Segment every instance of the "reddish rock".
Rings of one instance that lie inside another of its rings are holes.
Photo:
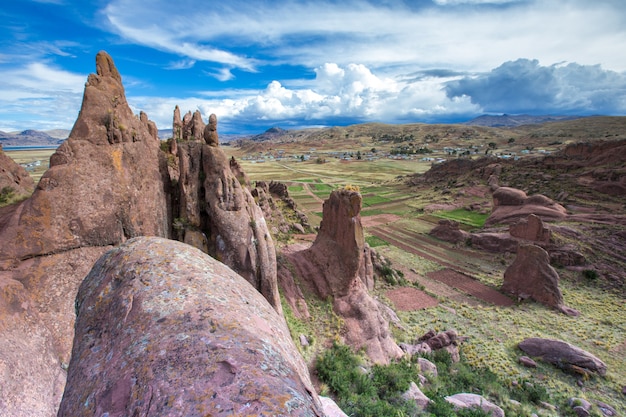
[[[527,356],[521,356],[518,358],[518,362],[522,365],[529,368],[535,368],[537,367],[537,363],[532,359]]]
[[[477,394],[465,393],[460,393],[454,395],[445,397],[446,401],[458,408],[479,408],[492,417],[505,417],[505,413],[500,407],[489,401],[485,398]]]
[[[177,104],[174,111],[173,120],[173,130],[172,135],[174,142],[183,140],[183,123],[181,119],[181,117],[180,110],[178,105]]]
[[[371,360],[378,363],[388,363],[390,359],[401,356],[403,352],[394,342],[389,330],[389,324],[379,304],[369,294],[366,285],[372,278],[359,275],[373,272],[371,257],[367,252],[360,217],[362,199],[360,193],[344,190],[333,191],[323,206],[323,218],[318,236],[310,248],[287,255],[287,259],[293,266],[300,279],[313,289],[321,299],[332,297],[335,312],[343,318],[345,323],[345,342],[356,349],[364,348]]]
[[[559,276],[555,269],[550,265],[548,253],[541,247],[534,245],[521,245],[518,250],[517,256],[513,264],[508,267],[504,274],[504,281],[502,287],[502,291],[512,294],[522,299],[531,298],[536,301],[551,307],[560,307],[563,303],[563,298],[560,290],[558,286]]]
[[[509,252],[510,253],[514,253],[518,250],[519,243],[517,239],[511,237],[511,235],[507,233],[501,233],[486,232],[482,233],[472,233],[471,235],[470,241],[473,248],[485,250],[492,252],[501,253]]]
[[[12,242],[0,247],[0,273],[11,292],[0,293],[0,305],[13,306],[11,311],[0,312],[0,340],[6,340],[0,348],[0,364],[10,364],[10,369],[0,371],[4,376],[0,415],[21,416],[26,409],[33,416],[47,416],[56,414],[64,381],[63,368],[70,355],[75,315],[73,302],[78,286],[95,261],[106,249],[139,235],[169,236],[168,200],[163,176],[166,169],[152,125],[145,115],[136,118],[127,104],[120,76],[110,56],[101,51],[96,58],[97,73],[89,75],[85,88],[81,110],[69,137],[50,158],[50,168],[44,175],[30,198],[0,213],[0,242]]]
[[[446,219],[442,219],[438,221],[438,225],[429,232],[430,235],[435,237],[441,240],[453,243],[465,242],[470,236],[468,232],[461,230],[458,222],[451,220]]]
[[[530,214],[526,219],[520,219],[517,223],[513,224],[509,227],[509,233],[513,236],[522,239],[546,244],[550,242],[551,232],[548,228],[546,228],[542,220],[534,214]]]
[[[528,338],[519,343],[518,347],[527,354],[532,357],[538,357],[544,361],[577,373],[584,372],[595,372],[602,376],[606,375],[606,364],[594,355],[578,347],[557,339],[532,338]]]
[[[3,152],[1,144],[0,147],[0,206],[10,202],[21,197],[28,196],[32,193],[35,187],[34,182],[26,170]]]
[[[566,209],[546,196],[540,195],[535,195],[528,197],[524,191],[513,188],[507,187],[497,187],[493,193],[493,210],[485,225],[516,222],[520,219],[528,217],[528,215],[533,214],[545,220],[561,220],[567,217]]]
[[[217,130],[217,118],[215,114],[211,114],[209,118],[209,123],[204,129],[203,136],[206,143],[211,146],[219,146],[219,140]]]
[[[183,142],[178,145],[179,186],[178,204],[174,209],[174,217],[179,219],[175,227],[177,231],[177,239],[187,242],[203,242],[196,247],[204,250],[204,240],[196,240],[199,231],[206,238],[206,252],[235,270],[263,294],[273,307],[282,315],[282,310],[278,290],[276,257],[274,244],[261,209],[241,178],[247,178],[237,163],[226,157],[221,148],[197,142]],[[195,238],[188,238],[189,233]]]
[[[159,416],[186,415],[270,415],[323,416],[322,407],[309,378],[308,371],[292,340],[284,321],[258,292],[232,270],[196,249],[175,241],[146,237],[134,239],[110,251],[97,262],[80,287],[76,302],[77,315],[75,340],[68,372],[68,379],[58,416],[74,417],[99,415],[118,416],[142,415]]]

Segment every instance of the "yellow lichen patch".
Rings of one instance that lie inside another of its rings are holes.
[[[118,148],[114,148],[111,153],[113,165],[115,169],[116,172],[121,173],[122,171],[122,149]]]

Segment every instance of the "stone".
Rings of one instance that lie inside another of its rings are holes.
[[[402,394],[402,398],[406,401],[414,401],[420,410],[425,410],[431,402],[431,401],[420,389],[415,382],[411,381],[408,390]]]
[[[546,244],[550,243],[551,231],[547,228],[546,228],[542,220],[534,214],[530,214],[526,219],[520,219],[517,223],[513,224],[509,227],[509,233],[513,236],[522,239],[536,242]]]
[[[209,123],[205,128],[203,134],[204,139],[207,144],[211,146],[219,146],[219,140],[217,130],[217,117],[215,114],[211,114],[209,118]]]
[[[567,217],[567,212],[565,208],[551,199],[543,195],[537,194],[538,195],[527,196],[525,192],[521,190],[509,187],[497,187],[492,195],[493,201],[493,208],[491,214],[484,224],[487,226],[497,224],[518,222],[519,219],[528,217],[528,215],[533,214],[544,220],[561,220]]]
[[[590,416],[590,412],[588,410],[581,406],[574,406],[576,407],[572,407],[572,409],[576,414],[579,417],[588,417]]]
[[[180,110],[178,104],[175,107],[173,118],[173,129],[172,136],[174,142],[181,141],[183,140],[183,123],[181,117]]]
[[[304,347],[309,346],[309,342],[307,336],[303,334],[300,334],[299,337],[300,345]]]
[[[537,363],[532,359],[527,356],[521,356],[518,358],[518,362],[522,365],[529,368],[535,368],[537,367]]]
[[[474,407],[482,409],[486,413],[494,417],[505,417],[505,413],[500,407],[477,394],[465,393],[461,393],[445,397],[446,401],[459,408],[467,408]]]
[[[369,293],[366,284],[373,278],[365,275],[373,273],[371,258],[366,246],[360,216],[362,200],[360,193],[346,189],[333,191],[323,205],[323,218],[317,238],[309,248],[286,254],[288,260],[294,267],[295,274],[304,282],[314,290],[318,297],[324,299],[332,297],[334,310],[345,322],[344,342],[355,349],[364,348],[372,362],[386,364],[392,359],[402,356],[402,350],[394,343],[389,327],[389,322],[379,304]],[[295,286],[293,274],[285,272],[285,280],[289,282],[286,287]]]
[[[555,269],[550,265],[550,259],[548,253],[542,248],[538,246],[529,244],[519,246],[516,259],[505,271],[503,284],[501,288],[503,292],[511,294],[523,299],[530,298],[538,302],[551,307],[558,307],[563,305],[563,297],[558,285],[559,280],[559,276]]]
[[[2,145],[0,145],[0,207],[15,200],[19,200],[31,194],[35,188],[34,182],[24,167],[18,164],[11,158],[3,152]]]
[[[566,370],[578,373],[596,373],[602,376],[606,375],[606,364],[594,355],[578,347],[563,341],[555,339],[533,338],[527,338],[518,344],[519,348],[530,356],[539,358],[544,361]]]
[[[441,240],[452,243],[458,243],[467,241],[470,237],[470,233],[467,232],[460,229],[459,223],[455,221],[446,219],[442,219],[438,221],[438,225],[429,232],[430,235],[435,237]]]
[[[613,417],[613,416],[617,416],[617,412],[615,408],[605,403],[600,401],[596,401],[596,404],[604,416]]]
[[[180,143],[178,147],[179,172],[177,205],[174,209],[174,217],[181,219],[178,240],[187,241],[186,234],[198,231],[203,233],[207,241],[207,253],[229,266],[241,275],[257,289],[281,315],[282,311],[278,290],[276,255],[274,243],[262,211],[247,186],[238,179],[233,171],[233,165],[221,148],[193,141]]]
[[[438,376],[438,372],[437,367],[435,364],[428,360],[424,358],[420,357],[419,359],[418,357],[418,364],[420,368],[421,373],[424,374],[428,374],[432,376],[432,377],[436,377]]]
[[[568,400],[568,406],[569,404],[572,408],[573,407],[579,406],[588,411],[592,408],[592,404],[588,401],[582,398],[572,397]]]
[[[0,373],[3,377],[0,405],[0,415],[21,416],[27,409],[30,416],[48,416],[56,414],[65,382],[65,373],[71,350],[75,317],[74,300],[79,285],[94,263],[106,250],[131,238],[142,235],[169,236],[170,218],[166,161],[147,115],[135,116],[127,103],[121,77],[109,55],[101,50],[96,57],[96,73],[88,76],[80,112],[68,139],[60,145],[50,159],[50,166],[29,198],[0,212],[0,241],[12,243],[0,246],[0,280],[6,291],[0,291],[0,305],[12,306],[0,313],[0,364],[11,364],[9,368],[0,365]]]
[[[343,412],[335,402],[332,398],[321,396],[319,396],[322,406],[325,417],[348,417],[348,415]]]
[[[295,347],[285,322],[258,292],[234,271],[198,250],[182,243],[155,237],[143,237],[130,240],[99,259],[81,285],[76,300],[77,320],[67,383],[58,416],[127,415],[169,416],[174,415],[209,415],[213,414],[323,416],[322,406],[311,383],[306,365]]]

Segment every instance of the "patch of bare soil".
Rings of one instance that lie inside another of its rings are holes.
[[[436,280],[473,296],[489,303],[499,306],[510,306],[514,304],[513,300],[492,288],[485,285],[469,276],[450,269],[441,270],[427,273],[428,277]]]
[[[411,311],[438,306],[438,301],[424,292],[414,287],[401,287],[399,288],[393,289],[386,292],[386,297],[390,299],[396,308],[401,311]]]
[[[380,214],[371,216],[361,217],[361,223],[364,228],[377,226],[394,222],[402,218],[398,215],[390,214]]]

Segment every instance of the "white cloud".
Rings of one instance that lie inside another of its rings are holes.
[[[476,71],[488,70],[506,61],[524,57],[537,59],[548,64],[565,60],[588,64],[600,64],[613,70],[626,70],[626,55],[615,53],[616,45],[626,45],[626,9],[608,0],[594,2],[543,0],[508,1],[504,0],[438,0],[441,5],[466,5],[462,8],[435,6],[410,9],[403,6],[377,6],[365,1],[334,2],[329,0],[258,3],[240,0],[212,4],[201,12],[190,2],[174,3],[164,0],[147,5],[145,0],[115,0],[106,9],[107,16],[118,33],[132,41],[199,60],[211,61],[249,70],[256,68],[269,60],[314,68],[324,62],[334,62],[344,65],[354,62],[373,68],[403,65],[425,68],[446,66]],[[142,19],[133,18],[141,11]]]
[[[390,122],[413,121],[426,121],[444,115],[458,115],[473,114],[480,109],[467,98],[448,98],[442,89],[441,82],[449,79],[426,77],[416,82],[409,83],[379,76],[363,65],[353,64],[343,66],[333,63],[327,63],[316,69],[316,77],[307,87],[289,88],[274,80],[262,91],[236,91],[228,98],[216,97],[178,98],[128,97],[129,101],[137,108],[145,111],[160,128],[170,128],[172,121],[173,108],[178,104],[182,111],[200,109],[206,119],[211,112],[217,114],[221,125],[228,129],[231,125],[268,127],[276,123],[292,123],[297,120],[317,124],[331,124],[335,121],[350,118],[356,120],[378,120]]]

